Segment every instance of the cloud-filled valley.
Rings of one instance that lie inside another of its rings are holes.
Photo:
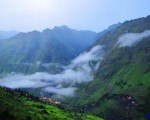
[[[62,66],[64,70],[62,72],[55,74],[51,74],[47,72],[35,72],[37,73],[27,75],[20,73],[19,74],[15,73],[8,74],[0,78],[0,84],[1,86],[5,86],[11,88],[41,88],[41,90],[46,92],[53,93],[58,94],[56,95],[69,96],[74,95],[74,93],[77,88],[73,86],[75,83],[79,83],[86,82],[93,80],[93,71],[97,69],[99,66],[104,54],[103,46],[98,45],[94,47],[90,50],[91,51],[81,53],[79,56],[72,60],[70,65],[64,66]],[[147,30],[141,33],[128,33],[120,36],[118,42],[115,44],[120,46],[118,47],[123,47],[128,46],[130,47],[136,44],[142,40],[143,38],[148,37],[150,36],[150,30]],[[67,86],[62,86],[65,84],[67,84]],[[44,65],[46,64],[42,64],[40,65]]]
[[[98,45],[94,47],[89,51],[81,54],[73,60],[72,61],[70,65],[66,66],[64,71],[60,73],[56,74],[52,74],[45,72],[37,72],[33,74],[29,75],[25,75],[21,73],[20,74],[12,73],[14,74],[9,74],[4,77],[0,78],[0,84],[1,86],[5,86],[11,88],[42,88],[42,90],[47,92],[54,93],[59,94],[57,95],[69,96],[73,95],[76,88],[71,86],[75,83],[80,83],[89,81],[93,79],[93,75],[92,74],[94,68],[95,70],[100,63],[99,62],[102,58],[104,53],[103,51],[103,47]],[[65,83],[69,84],[69,86],[64,88],[63,85]],[[97,61],[96,64],[92,65],[92,61]]]

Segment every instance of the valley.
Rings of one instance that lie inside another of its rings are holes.
[[[0,101],[2,108],[0,111],[1,118],[5,114],[12,119],[18,120],[23,119],[33,119],[72,120],[102,120],[102,118],[109,120],[145,120],[145,114],[150,111],[150,41],[150,16],[140,18],[112,25],[105,30],[99,33],[97,33],[90,31],[80,31],[69,28],[66,26],[56,27],[52,29],[46,29],[41,32],[37,31],[34,31],[26,33],[20,33],[8,39],[4,39],[0,41],[0,86],[1,84],[0,93]],[[18,106],[13,105],[17,101]],[[56,102],[61,104],[53,104]],[[33,97],[31,100],[29,96]]]

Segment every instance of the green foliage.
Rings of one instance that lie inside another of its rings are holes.
[[[1,120],[38,120],[36,119],[43,120],[79,120],[77,119],[86,120],[102,120],[101,118],[84,113],[80,113],[69,110],[65,110],[65,108],[62,109],[58,107],[51,105],[47,103],[44,103],[38,100],[31,98],[27,98],[24,96],[23,96],[18,92],[4,88],[0,88],[0,105],[1,107],[0,112],[0,116]],[[25,95],[27,94],[26,92]],[[23,92],[22,94],[24,94]]]
[[[148,99],[150,88],[150,37],[145,38],[139,43],[134,46],[130,47],[124,47],[120,48],[115,46],[117,41],[122,34],[133,32],[142,32],[146,30],[150,30],[150,16],[134,20],[128,21],[122,24],[116,29],[105,34],[98,39],[93,46],[99,44],[105,46],[105,54],[98,69],[94,74],[95,76],[94,80],[85,84],[78,85],[78,90],[76,94],[77,96],[69,100],[69,105],[87,111],[96,115],[101,115],[107,119],[113,119],[117,120],[126,119],[144,119],[144,115],[149,108],[145,104],[150,104],[149,97]]]

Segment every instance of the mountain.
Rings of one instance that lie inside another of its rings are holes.
[[[19,88],[24,88],[38,95],[40,94],[41,89],[54,99],[61,100],[61,105],[72,110],[73,109],[79,112],[86,112],[97,116],[101,116],[108,120],[144,120],[149,113],[150,103],[150,30],[150,16],[145,17],[133,20],[127,21],[119,25],[114,27],[106,32],[98,37],[96,41],[89,47],[85,47],[85,43],[91,44],[91,42],[95,37],[95,33],[89,40],[89,42],[84,42],[88,39],[83,39],[83,35],[89,38],[91,31],[79,31],[73,30],[65,26],[55,28],[51,30],[47,29],[42,32],[34,31],[27,33],[20,33],[13,37],[7,40],[1,40],[0,48],[1,72],[6,73],[6,70],[14,69],[20,71],[30,71],[25,66],[33,66],[31,72],[39,70],[45,71],[44,65],[53,62],[58,62],[59,64],[52,63],[52,70],[58,66],[58,71],[64,71],[57,74],[51,74],[43,72],[27,75],[13,73],[9,75],[2,75],[1,84],[2,85]],[[11,96],[4,95],[6,92],[1,96],[2,104],[5,103],[2,108],[7,108],[14,105],[8,103],[9,98],[14,98]],[[32,113],[39,117],[37,110],[36,101],[33,102],[28,102],[19,106],[27,106],[27,109],[32,110],[28,105],[29,103],[37,113]],[[82,51],[84,52],[71,62],[70,66],[61,66],[60,63],[67,63]],[[12,99],[11,101],[18,102],[22,98],[15,96],[16,100]],[[5,110],[1,113],[12,115]],[[83,45],[79,40],[84,40]],[[67,117],[70,114],[66,111],[64,112],[67,113]],[[26,84],[22,84],[25,80]],[[49,109],[45,109],[50,113]],[[20,111],[20,108],[15,108]],[[26,108],[21,109],[26,111]],[[18,113],[12,112],[16,115]],[[25,114],[21,112],[18,114]],[[95,119],[91,117],[88,119]],[[86,48],[86,51],[82,50]]]
[[[39,99],[40,98],[35,97],[27,92],[25,92],[18,90],[14,90],[2,87],[0,87],[0,105],[1,107],[0,112],[0,116],[1,120],[80,120],[78,119],[87,120],[103,120],[102,118],[90,115],[90,114],[83,113],[79,113],[75,111],[64,108],[59,105],[53,105],[49,103],[43,102]]]
[[[15,31],[0,31],[0,39],[7,39],[14,36],[19,32]]]
[[[119,22],[116,24],[110,25],[108,28],[98,33],[97,38],[96,36],[97,39],[104,35],[106,33],[114,30],[122,24]]]
[[[139,120],[145,119],[145,115],[149,112],[150,104],[150,45],[150,16],[145,17],[133,20],[127,21],[123,23],[115,29],[99,37],[99,39],[90,47],[92,48],[97,45],[103,46],[105,53],[98,68],[94,73],[94,80],[86,83],[78,84],[78,89],[76,92],[76,96],[72,98],[64,98],[64,102],[68,104],[69,102],[69,106],[75,108],[91,113],[102,116],[108,120],[132,120],[141,119]]]
[[[96,33],[91,31],[85,31],[83,30],[79,31],[72,29],[71,29],[66,26],[62,26],[60,27],[56,27],[53,29],[46,29],[41,32],[37,31],[34,31],[26,33],[19,33],[13,37],[9,39],[0,41],[0,52],[1,70],[4,71],[10,71],[8,70],[12,68],[10,66],[16,66],[17,68],[16,64],[20,64],[20,66],[25,63],[26,64],[33,64],[40,63],[38,64],[47,63],[63,63],[63,64],[67,63],[76,56],[82,51],[93,43],[95,40]],[[33,68],[33,67],[30,69],[35,69],[38,71],[37,69],[42,69],[40,68]],[[27,68],[26,67],[24,71],[26,71]],[[9,67],[5,67],[8,66],[8,65],[9,64]]]

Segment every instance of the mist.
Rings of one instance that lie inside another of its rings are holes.
[[[137,44],[139,42],[144,38],[149,37],[150,35],[150,30],[147,30],[141,33],[128,33],[124,35],[123,34],[120,38],[119,36],[119,39],[117,43],[118,46],[119,44],[119,47],[123,47],[127,46],[130,47]]]
[[[72,65],[75,65],[73,66],[85,63],[89,63],[87,62],[94,60],[98,60],[99,59],[98,55],[101,54],[102,54],[102,52],[98,52],[96,51],[100,49],[100,47],[99,46],[95,46],[91,51],[87,52],[85,52],[81,54],[76,58],[73,60],[72,61]]]
[[[47,87],[43,89],[43,91],[48,92],[54,93],[61,96],[74,96],[74,93],[76,89],[75,87],[61,88],[63,87]]]
[[[4,77],[0,78],[0,85],[3,86],[11,88],[42,88],[42,90],[47,92],[54,93],[58,95],[67,96],[72,96],[77,88],[73,87],[72,86],[76,83],[80,83],[87,82],[93,80],[93,70],[96,70],[98,67],[102,58],[103,58],[104,50],[103,52],[103,47],[98,45],[98,46],[93,47],[90,51],[86,52],[85,52],[81,54],[73,60],[72,60],[70,65],[66,66],[64,71],[60,73],[56,74],[52,74],[45,72],[37,72],[33,74],[29,75],[20,74],[12,73],[14,74],[9,74]],[[63,87],[63,84],[65,83],[70,84],[66,87]],[[92,62],[97,63],[92,65]]]

